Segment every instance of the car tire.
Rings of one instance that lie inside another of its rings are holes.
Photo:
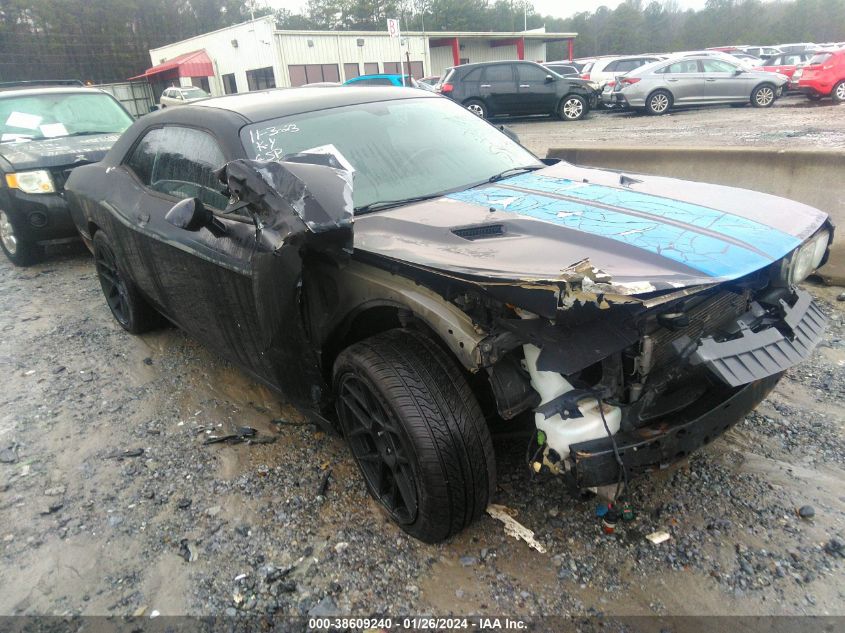
[[[16,266],[25,267],[37,263],[43,259],[45,252],[43,246],[22,237],[15,224],[12,220],[4,211],[0,211],[0,247],[8,259]]]
[[[566,121],[574,121],[583,119],[589,111],[589,106],[587,100],[582,96],[574,94],[570,94],[563,97],[558,105],[557,114],[560,119]]]
[[[478,99],[470,99],[463,104],[466,109],[483,119],[488,119],[488,109],[485,103]]]
[[[162,317],[141,295],[118,261],[110,240],[103,231],[99,230],[93,236],[93,250],[96,271],[108,306],[114,318],[122,328],[133,334],[140,334],[155,328],[162,323]]]
[[[673,97],[671,93],[665,90],[656,90],[647,97],[645,110],[648,114],[656,116],[666,114],[671,108],[673,104]]]
[[[758,108],[767,108],[773,105],[777,97],[777,90],[772,84],[764,83],[757,87],[752,91],[750,101],[752,106]]]
[[[438,344],[426,335],[407,329],[394,329],[353,344],[338,355],[333,371],[336,405],[341,427],[371,495],[382,505],[392,520],[413,537],[431,543],[444,540],[464,529],[484,512],[495,490],[496,469],[491,437],[480,407],[464,376],[456,364]]]
[[[831,92],[831,97],[835,103],[841,103],[845,102],[845,79],[835,84]]]

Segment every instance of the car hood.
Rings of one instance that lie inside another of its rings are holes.
[[[8,142],[0,144],[0,158],[5,159],[16,170],[39,169],[83,163],[97,162],[102,159],[121,134],[114,133],[83,136],[65,137],[19,142]]]
[[[408,264],[476,280],[515,281],[522,283],[570,281],[588,269],[592,278],[611,284],[615,293],[631,295],[735,279],[765,267],[789,253],[823,224],[827,214],[801,203],[743,189],[644,175],[623,175],[618,172],[561,164],[431,200],[356,218],[354,232],[355,249]]]

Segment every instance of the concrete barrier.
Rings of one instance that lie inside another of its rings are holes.
[[[593,146],[553,148],[548,151],[548,156],[562,159],[578,165],[600,167],[746,188],[793,199],[815,207],[829,214],[838,229],[829,262],[817,272],[828,283],[845,285],[845,150],[815,150],[726,147],[722,148]]]

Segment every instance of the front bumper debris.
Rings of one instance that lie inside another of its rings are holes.
[[[683,458],[722,434],[758,405],[774,388],[782,374],[778,374],[753,382],[733,391],[729,397],[704,399],[692,407],[693,411],[669,421],[664,421],[630,431],[619,432],[614,437],[621,459],[629,476],[666,467],[672,463]],[[583,488],[613,484],[619,482],[620,474],[610,437],[606,437],[570,445],[571,474],[576,487]]]
[[[783,322],[785,333],[775,326],[758,332],[742,329],[740,338],[719,342],[710,337],[704,338],[690,358],[692,366],[703,364],[727,385],[737,387],[784,371],[808,357],[823,335],[826,318],[807,291],[795,290],[797,298],[792,307],[781,299],[781,305],[784,313]]]

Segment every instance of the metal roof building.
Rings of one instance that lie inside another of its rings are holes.
[[[158,93],[169,85],[197,85],[214,95],[229,94],[273,87],[295,86],[320,82],[340,82],[365,74],[400,72],[400,54],[403,72],[418,77],[442,74],[446,68],[463,63],[519,59],[546,61],[546,43],[568,41],[570,53],[576,33],[548,33],[543,30],[520,32],[405,32],[400,39],[390,37],[386,31],[301,31],[277,30],[272,16],[267,16],[150,50],[152,67],[134,79],[147,78]]]

